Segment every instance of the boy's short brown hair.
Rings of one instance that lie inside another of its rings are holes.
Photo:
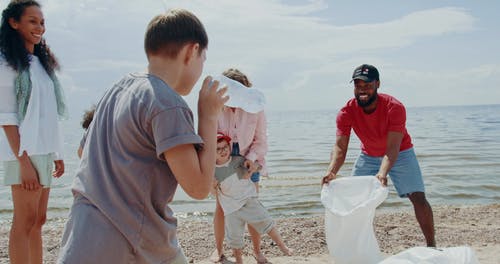
[[[251,87],[252,85],[247,76],[239,70],[235,68],[230,68],[221,73],[226,77],[239,82],[247,87]]]
[[[154,55],[163,55],[169,58],[175,58],[184,45],[188,43],[198,43],[200,46],[199,52],[201,53],[208,45],[208,37],[203,25],[199,19],[195,15],[188,11],[183,9],[171,9],[164,14],[158,15],[153,18],[148,25],[145,35],[144,47],[147,56]]]

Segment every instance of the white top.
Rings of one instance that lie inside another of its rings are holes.
[[[216,165],[216,179],[223,174],[224,179],[219,183],[219,187],[217,190],[219,197],[219,201],[225,215],[228,215],[238,210],[245,205],[246,201],[250,198],[254,198],[258,197],[255,185],[250,179],[239,179],[238,174],[234,167],[240,167],[240,161],[234,157],[230,157],[230,159],[227,163],[220,165]]]
[[[36,56],[31,56],[30,69],[30,75],[32,83],[32,90],[25,117],[21,124],[18,118],[18,109],[14,84],[17,74],[8,64],[3,55],[0,54],[0,126],[9,125],[19,125],[20,143],[19,156],[25,151],[30,155],[55,154],[54,159],[62,159],[63,149],[63,139],[58,120],[57,105],[53,82]],[[0,132],[0,160],[15,160],[16,158],[11,149],[3,129]]]

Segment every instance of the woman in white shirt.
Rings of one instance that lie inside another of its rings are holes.
[[[42,245],[41,228],[45,221],[50,187],[52,177],[60,177],[64,172],[64,163],[61,156],[63,145],[58,120],[67,116],[62,90],[54,72],[59,66],[42,37],[45,31],[44,18],[39,4],[35,1],[18,0],[12,2],[3,10],[0,28],[0,125],[4,129],[0,134],[0,158],[4,163],[4,183],[11,186],[14,213],[9,240],[9,255],[11,263],[42,263]]]

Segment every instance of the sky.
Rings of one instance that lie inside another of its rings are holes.
[[[186,100],[196,114],[196,101],[201,82],[206,75],[216,76],[229,67],[235,67],[247,74],[254,86],[265,94],[267,101],[266,110],[313,110],[340,109],[353,95],[353,85],[349,82],[354,68],[363,63],[373,64],[379,69],[381,80],[379,92],[393,95],[408,107],[456,105],[500,104],[500,20],[498,13],[500,2],[495,0],[469,1],[404,0],[352,1],[291,0],[287,1],[259,0],[246,1],[224,0],[171,0],[63,0],[40,0],[46,21],[45,39],[63,66],[59,75],[71,108],[71,115],[79,118],[85,109],[97,102],[104,92],[127,73],[146,70],[147,62],[143,47],[143,39],[146,26],[152,17],[171,8],[184,8],[194,13],[203,23],[210,38],[203,75]],[[0,8],[5,8],[8,0],[0,0]]]

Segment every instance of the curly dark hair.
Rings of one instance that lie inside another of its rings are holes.
[[[13,29],[9,23],[9,19],[13,19],[16,21],[20,21],[22,15],[27,7],[33,6],[42,7],[37,1],[31,0],[12,0],[2,13],[2,18],[0,28],[0,51],[3,55],[10,66],[14,69],[19,72],[28,68],[30,63],[28,50],[25,47],[23,39],[15,29]],[[59,65],[55,57],[46,44],[45,40],[43,38],[40,43],[35,45],[34,49],[34,53],[39,59],[44,68],[48,74],[53,74],[55,70],[59,70]]]

